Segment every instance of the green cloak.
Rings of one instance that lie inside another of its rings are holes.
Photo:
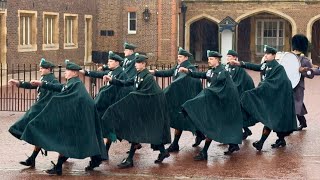
[[[108,107],[116,102],[128,94],[133,89],[130,87],[121,87],[113,85],[112,85],[108,83],[106,85],[101,87],[98,94],[97,95],[94,99],[99,115],[100,119],[101,118]],[[127,76],[123,71],[121,67],[119,67],[114,70],[109,72],[107,75],[108,75],[115,79],[123,80],[127,79]]]
[[[254,83],[252,79],[244,69],[240,67],[227,64],[225,67],[225,69],[229,72],[236,87],[238,91],[239,96],[241,97],[242,93],[248,90],[250,90],[254,88]],[[243,109],[242,108],[243,116],[243,127],[249,127],[255,125],[258,121],[251,116],[249,116],[247,112]]]
[[[241,104],[244,109],[247,112],[256,119],[262,122],[266,126],[276,132],[291,132],[297,129],[297,124],[295,116],[295,109],[294,105],[293,92],[290,80],[289,80],[283,67],[276,60],[272,60],[274,61],[267,62],[260,65],[256,65],[248,63],[241,65],[246,68],[258,71],[263,71],[263,79],[256,88],[247,91],[242,94],[241,100]]]
[[[187,117],[185,121],[191,121],[194,125],[195,129],[192,131],[199,130],[209,138],[213,140],[221,143],[230,144],[241,144],[242,140],[242,130],[243,122],[240,104],[239,96],[236,88],[231,78],[229,73],[225,71],[222,65],[221,65],[216,68],[208,70],[206,74],[205,72],[199,77],[206,78],[210,82],[210,86],[203,90],[194,98],[188,101],[183,104],[183,111]],[[194,73],[190,72],[191,76],[195,77]],[[201,75],[199,72],[197,74]]]
[[[137,76],[126,81],[113,80],[109,83],[120,86],[127,86],[134,85],[135,89],[137,89],[119,101],[109,107],[102,118],[103,134],[106,135],[111,132],[115,133],[118,138],[126,140],[130,142],[143,143],[148,143],[156,145],[171,143],[170,129],[169,125],[170,121],[167,109],[166,100],[162,90],[147,69],[137,74]]]
[[[34,118],[30,121],[21,137],[21,139],[29,143],[43,148],[49,151],[55,151],[67,157],[81,159],[92,156],[97,155],[105,156],[106,152],[101,130],[100,120],[93,100],[87,91],[84,85],[78,77],[68,79],[67,85],[45,83],[41,86],[44,88],[57,91],[60,89],[61,92],[51,98],[51,99],[41,112]]]
[[[170,126],[173,128],[181,130],[189,130],[192,128],[187,124],[186,124],[180,113],[182,109],[181,105],[191,98],[193,98],[200,93],[202,89],[202,85],[200,80],[198,79],[193,78],[185,74],[181,74],[178,78],[173,81],[165,90],[164,88],[164,93],[166,97],[168,105],[169,113],[171,121]]]
[[[15,123],[9,128],[9,132],[14,136],[19,139],[23,133],[27,125],[32,119],[38,115],[47,104],[48,102],[51,98],[56,93],[40,87],[40,88],[33,86],[28,82],[20,82],[20,86],[19,87],[27,89],[33,89],[37,88],[38,93],[37,98],[37,100],[23,116]],[[46,81],[52,83],[59,83],[59,82],[56,78],[53,73],[52,73],[42,76],[40,80],[43,82]]]

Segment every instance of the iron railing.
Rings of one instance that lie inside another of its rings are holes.
[[[12,79],[27,81],[38,79],[40,79],[40,73],[38,72],[39,66],[35,64],[11,64],[13,65],[5,64],[0,64],[0,111],[27,111],[35,101],[37,96],[37,92],[36,89],[28,89],[18,88],[14,86],[10,86],[7,82]],[[89,93],[93,97],[95,97],[99,90],[105,83],[100,79],[92,78],[85,76],[81,75],[80,77],[85,85]],[[163,89],[169,85],[172,81],[171,77],[155,77],[156,80],[161,88]],[[59,66],[53,70],[55,75],[61,83],[65,83],[64,74],[65,68]],[[172,65],[150,65],[148,69],[156,69],[161,70],[168,69],[172,67]],[[98,66],[93,65],[89,66],[85,66],[84,69],[93,70],[97,70]],[[199,71],[204,71],[208,68],[204,65],[198,67]],[[203,80],[203,87],[205,84],[205,80]]]

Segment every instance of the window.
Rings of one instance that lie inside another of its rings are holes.
[[[19,23],[18,32],[19,40],[18,51],[20,52],[31,51],[35,51],[37,50],[36,39],[37,30],[36,25],[37,24],[36,20],[37,16],[37,12],[33,11],[26,11],[20,10],[18,11],[19,17]]]
[[[128,12],[128,34],[136,34],[137,25],[136,12]]]
[[[59,49],[59,45],[58,41],[59,39],[58,34],[59,30],[58,21],[58,13],[50,13],[44,12],[43,25],[43,50],[55,50]]]
[[[282,20],[257,20],[256,27],[256,40],[257,54],[263,54],[264,52],[264,45],[268,45],[273,47],[275,48],[279,51],[283,51],[284,46],[285,28],[285,22]]]
[[[77,48],[78,46],[78,39],[77,41],[78,35],[78,17],[77,15],[65,14],[64,39],[64,48],[66,49]]]

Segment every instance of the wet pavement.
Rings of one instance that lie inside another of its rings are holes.
[[[143,148],[139,150],[134,158],[134,167],[129,169],[118,169],[117,165],[127,156],[126,152],[129,148],[128,142],[118,142],[112,145],[110,151],[110,160],[102,163],[95,171],[89,172],[83,171],[89,162],[88,158],[83,160],[69,159],[63,167],[63,176],[60,177],[50,176],[43,171],[52,167],[50,161],[56,162],[57,153],[49,152],[47,157],[40,154],[36,160],[36,169],[28,169],[18,163],[20,161],[25,160],[31,153],[34,147],[22,141],[18,140],[8,133],[9,127],[24,113],[18,112],[0,112],[0,136],[1,140],[0,157],[0,175],[1,179],[175,179],[187,179],[191,178],[200,179],[308,179],[319,179],[320,175],[320,109],[320,77],[316,77],[312,80],[306,80],[306,86],[305,101],[309,114],[305,116],[308,122],[308,127],[304,130],[299,132],[295,132],[287,138],[287,147],[272,150],[271,145],[277,139],[275,133],[272,133],[265,143],[262,152],[257,152],[252,146],[252,142],[259,139],[263,127],[260,123],[251,128],[254,134],[242,143],[241,149],[229,157],[222,153],[227,150],[228,146],[213,142],[210,147],[208,153],[208,161],[198,162],[193,161],[193,157],[199,152],[204,143],[203,141],[198,148],[193,148],[194,136],[189,132],[183,132],[180,142],[180,152],[174,153],[161,164],[154,164],[154,160],[158,157],[158,152],[152,151],[149,145],[143,143]],[[257,83],[259,78],[258,73],[249,71]]]

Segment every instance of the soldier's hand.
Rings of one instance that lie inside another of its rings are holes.
[[[189,70],[188,69],[184,67],[180,67],[178,71],[180,71],[178,72],[188,73]]]
[[[306,72],[310,69],[307,67],[300,67],[299,70],[300,73]]]
[[[235,60],[231,60],[230,59],[229,64],[232,65],[240,66],[240,62]]]
[[[36,80],[31,80],[30,82],[32,86],[42,86],[42,81]]]
[[[156,73],[154,72],[158,70],[156,70],[149,70],[150,73],[154,75]]]
[[[9,85],[13,86],[14,85],[18,87],[20,83],[19,81],[14,79],[11,79],[8,81]]]
[[[99,71],[103,71],[103,68],[104,67],[100,66],[96,69]]]
[[[108,82],[112,80],[112,78],[110,76],[106,75],[103,76],[103,81],[106,82]]]

